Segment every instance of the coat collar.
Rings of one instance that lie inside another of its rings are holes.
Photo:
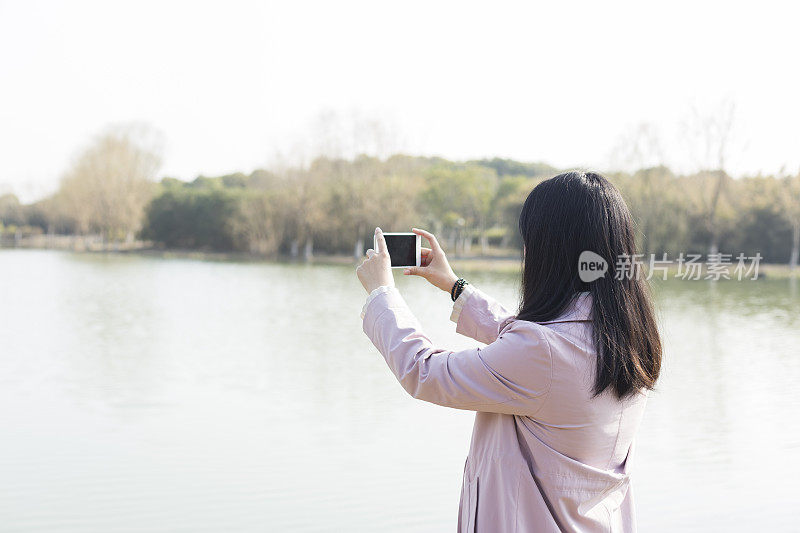
[[[587,291],[579,293],[573,301],[559,317],[548,321],[538,322],[540,324],[545,324],[567,322],[592,321],[592,301],[591,294]]]

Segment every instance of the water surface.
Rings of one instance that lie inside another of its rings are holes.
[[[334,531],[453,531],[473,414],[412,400],[402,389],[361,329],[360,311],[365,295],[351,267],[222,262],[37,251],[0,250],[0,532]],[[655,287],[667,349],[663,377],[648,406],[638,440],[634,480],[640,529],[646,532],[792,530],[800,513],[796,481],[800,475],[800,298],[797,283],[759,280],[743,282],[670,281]],[[449,297],[420,279],[397,276],[398,287],[436,345],[457,350],[479,344],[454,333]],[[517,280],[512,276],[469,274],[469,279],[512,309],[516,301]]]

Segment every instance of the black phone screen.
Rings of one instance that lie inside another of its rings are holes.
[[[405,235],[384,235],[391,262],[391,266],[416,266],[416,241],[417,237],[415,234]]]

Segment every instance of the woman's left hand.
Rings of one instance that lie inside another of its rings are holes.
[[[375,233],[377,240],[377,251],[370,248],[366,253],[366,258],[356,269],[357,276],[367,292],[370,293],[376,288],[383,285],[394,287],[394,279],[391,270],[391,262],[384,236],[380,228],[376,227]]]

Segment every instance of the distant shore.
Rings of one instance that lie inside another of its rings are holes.
[[[145,241],[110,243],[78,237],[58,235],[60,236],[43,236],[39,239],[20,242],[4,239],[0,245],[4,249],[21,249],[56,250],[92,254],[127,254],[151,257],[219,261],[265,262],[294,263],[308,265],[350,265],[355,267],[360,261],[350,255],[317,253],[307,260],[303,257],[293,257],[287,254],[265,256],[243,252],[224,252],[201,250],[164,248]],[[456,271],[471,272],[493,272],[509,274],[518,274],[521,269],[521,254],[515,255],[515,249],[499,249],[494,247],[489,249],[487,254],[476,253],[449,257],[449,261]],[[759,278],[780,279],[800,278],[800,267],[792,271],[788,264],[774,264],[760,263],[758,268]],[[667,267],[667,279],[677,278],[678,265],[675,261]],[[730,277],[735,280],[734,269],[736,265],[735,257],[730,266]],[[659,271],[654,277],[664,276]]]
[[[244,252],[226,252],[190,249],[165,248],[148,241],[134,240],[130,242],[104,242],[100,236],[48,235],[43,234],[16,239],[12,236],[4,236],[0,243],[0,248],[11,249],[47,249],[67,251],[78,253],[97,253],[132,254],[155,257],[172,258],[183,258],[207,260],[229,260],[253,262],[291,262],[301,264],[357,265],[360,261],[349,254],[327,254],[320,251],[307,260],[302,256],[293,256],[281,253],[267,256]],[[512,248],[504,248],[490,247],[485,255],[477,253],[448,257],[453,266],[469,271],[486,271],[519,272],[521,263],[521,254]],[[481,249],[476,245],[475,250]]]
[[[97,254],[128,254],[155,257],[206,260],[256,262],[271,262],[328,265],[348,265],[357,266],[360,261],[350,255],[317,253],[307,260],[303,256],[293,257],[288,254],[281,254],[266,256],[242,252],[224,252],[203,250],[164,248],[148,242],[136,241],[129,243],[105,243],[74,239],[70,236],[55,236],[55,239],[31,241],[16,243],[7,240],[2,243],[1,249],[19,249],[58,250],[76,253]],[[512,255],[514,250],[501,250],[493,248],[488,255],[473,254],[448,258],[454,268],[466,271],[480,271],[517,273],[521,269],[521,257]]]

